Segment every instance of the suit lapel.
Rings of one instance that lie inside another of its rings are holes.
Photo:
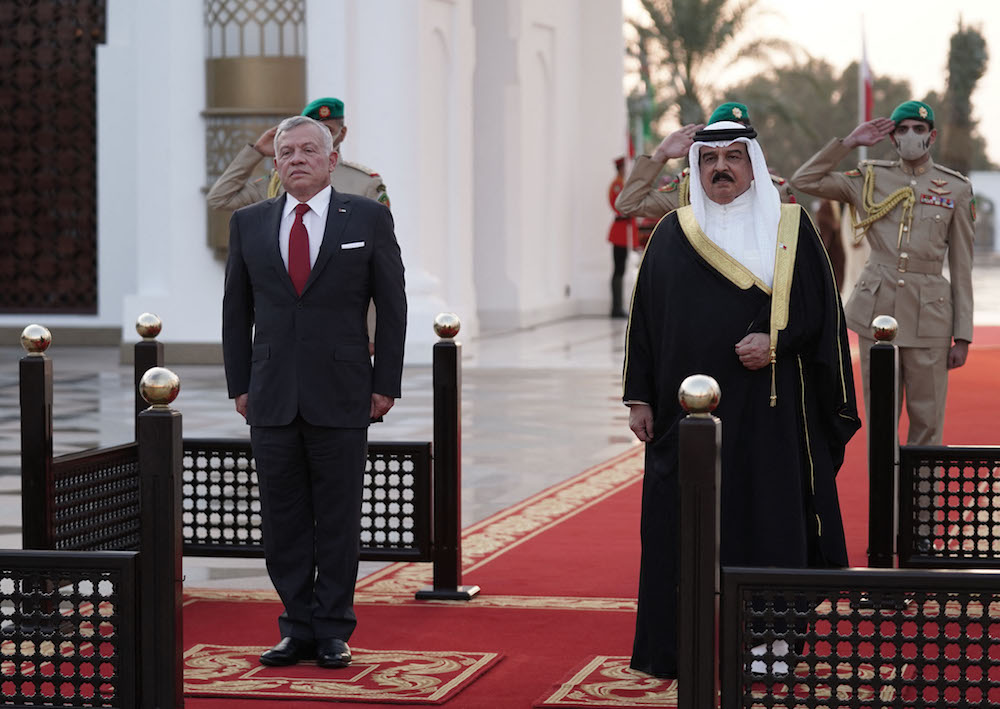
[[[302,294],[304,294],[338,252],[344,230],[350,215],[350,196],[331,190],[330,202],[328,207],[324,234],[322,244]],[[291,283],[290,276],[287,281]]]
[[[279,240],[279,233],[282,214],[285,202],[285,195],[281,194],[277,197],[270,199],[270,204],[261,215],[261,233],[263,237],[262,247],[265,249],[266,257],[277,273],[278,278],[294,298],[298,297],[286,266],[281,256]]]

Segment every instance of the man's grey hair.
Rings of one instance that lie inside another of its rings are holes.
[[[281,121],[275,134],[274,143],[275,156],[278,154],[278,143],[283,134],[302,125],[312,125],[317,129],[322,137],[322,144],[327,155],[334,151],[333,140],[332,136],[329,130],[319,122],[306,116],[292,116]]]

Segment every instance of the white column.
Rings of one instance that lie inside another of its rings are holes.
[[[102,98],[112,94],[121,100],[117,105],[105,107],[102,113],[116,122],[122,113],[132,125],[133,144],[102,133],[99,150],[103,187],[114,186],[101,192],[102,245],[134,241],[134,262],[126,266],[135,274],[133,287],[123,295],[121,315],[125,343],[139,339],[133,328],[136,316],[145,311],[155,312],[164,322],[162,342],[218,344],[221,327],[222,264],[215,258],[206,243],[206,212],[202,188],[205,171],[205,137],[201,113],[205,104],[203,43],[191,41],[204,36],[203,9],[201,0],[167,3],[156,0],[135,0],[131,66],[107,68],[116,81],[101,87]],[[120,200],[118,187],[133,195],[134,215],[116,214]],[[103,273],[101,278],[114,278],[115,274]]]
[[[434,316],[441,311],[456,312],[462,320],[462,336],[474,335],[477,329],[475,290],[472,278],[472,143],[471,86],[474,58],[470,0],[384,0],[376,3],[353,0],[308,0],[307,81],[309,96],[332,95],[344,99],[348,136],[343,147],[346,158],[376,169],[385,180],[406,271],[409,309],[406,362],[430,362]]]

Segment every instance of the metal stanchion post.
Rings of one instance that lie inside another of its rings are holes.
[[[869,382],[868,416],[869,515],[868,566],[880,568],[894,568],[898,482],[897,464],[898,460],[898,349],[892,343],[898,328],[897,321],[889,315],[875,317],[872,324],[875,342],[870,351]]]
[[[719,403],[720,389],[715,379],[704,375],[695,375],[683,380],[679,393],[680,403],[689,414],[679,425],[679,568],[678,611],[678,709],[705,709],[717,706],[716,617],[718,611],[721,466],[721,422],[710,413]]]
[[[416,593],[416,599],[469,600],[480,592],[479,585],[461,585],[461,345],[453,339],[460,329],[460,321],[456,315],[444,312],[435,318],[434,329],[441,339],[434,346],[433,356],[434,428],[433,455],[433,586],[424,588]]]
[[[139,385],[140,393],[151,405],[139,415],[137,437],[141,485],[140,582],[141,633],[140,646],[141,709],[175,709],[184,706],[182,674],[183,637],[182,632],[182,538],[181,515],[182,493],[181,485],[183,448],[181,414],[169,407],[179,390],[179,378],[167,368],[153,368],[144,373]]]
[[[50,332],[42,326],[34,324],[26,327],[21,333],[21,344],[28,354],[19,361],[21,452],[21,469],[22,547],[26,549],[53,549],[53,479],[52,472],[53,438],[52,416],[53,396],[52,362],[44,353],[52,341]]]
[[[159,317],[151,313],[143,313],[137,319],[135,327],[142,339],[134,345],[134,376],[136,440],[138,436],[138,415],[149,406],[142,397],[139,385],[144,373],[154,367],[162,367],[164,363],[163,350],[163,344],[155,340],[161,331],[162,323]]]

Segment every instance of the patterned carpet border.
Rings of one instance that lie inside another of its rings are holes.
[[[564,482],[549,488],[464,530],[462,537],[462,564],[463,574],[474,570],[567,519],[597,504],[626,486],[642,479],[644,447],[636,445],[606,462],[593,467]],[[431,565],[399,562],[372,574],[358,582],[355,603],[384,603],[386,598],[410,596],[432,581]]]
[[[674,709],[677,705],[677,687],[676,680],[659,679],[629,668],[630,657],[598,655],[589,660],[551,693],[535,702],[533,706],[537,708],[560,707],[582,709],[650,708],[663,709]]]
[[[384,651],[353,648],[354,660],[350,667],[338,670],[323,670],[324,677],[317,677],[317,670],[313,661],[282,668],[260,666],[257,658],[267,647],[255,647],[196,644],[184,653],[184,693],[189,696],[258,698],[263,699],[299,699],[380,703],[440,704],[450,700],[501,660],[500,653],[445,651]]]

